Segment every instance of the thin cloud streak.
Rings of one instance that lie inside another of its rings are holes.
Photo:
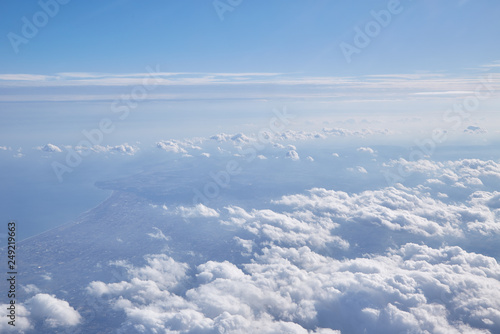
[[[420,74],[388,74],[351,77],[329,77],[288,75],[277,73],[173,73],[162,72],[151,74],[142,73],[122,74],[107,74],[76,72],[67,72],[54,75],[16,74],[0,74],[0,88],[8,90],[0,98],[4,102],[41,101],[91,101],[112,100],[120,97],[112,87],[143,86],[146,80],[153,80],[158,90],[148,95],[147,100],[198,99],[252,99],[273,98],[340,99],[345,98],[366,100],[375,98],[385,100],[416,99],[427,96],[441,97],[473,94],[474,90],[487,81],[491,91],[500,91],[500,73],[490,73],[487,78],[483,76],[473,77],[469,76],[459,77],[449,75],[428,73]],[[87,88],[84,95],[80,89],[83,87]],[[205,91],[206,87],[214,87],[209,92]],[[236,89],[227,91],[227,88],[232,86]],[[43,93],[38,93],[38,89],[44,89]],[[58,88],[65,87],[64,93]],[[44,90],[53,88],[54,92]],[[170,87],[177,89],[169,92]],[[269,91],[267,87],[274,87]]]

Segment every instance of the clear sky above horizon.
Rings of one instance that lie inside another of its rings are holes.
[[[0,15],[1,51],[0,74],[50,74],[64,72],[134,73],[142,71],[147,64],[160,64],[164,71],[177,72],[228,72],[237,73],[254,72],[303,73],[311,75],[332,75],[336,76],[427,72],[461,73],[497,60],[500,49],[498,42],[500,35],[500,2],[491,0],[485,1],[451,0],[445,1],[422,1],[400,0],[397,14],[393,14],[388,25],[372,38],[370,44],[352,57],[352,62],[348,64],[339,46],[343,42],[353,44],[356,27],[365,28],[367,23],[374,20],[371,13],[387,9],[391,1],[325,1],[282,0],[276,1],[246,0],[222,13],[222,21],[212,1],[150,1],[142,2],[127,0],[105,1],[72,1],[59,5],[57,12],[44,23],[42,17],[36,17],[42,23],[37,34],[18,47],[19,52],[15,53],[8,36],[10,32],[22,37],[23,16],[33,23],[34,16],[43,9],[37,1],[2,1]]]
[[[286,0],[144,1],[119,0],[111,1],[42,0],[38,1],[0,1],[0,127],[4,146],[32,138],[36,145],[57,141],[56,136],[68,135],[59,142],[74,141],[82,127],[94,126],[103,115],[112,116],[116,107],[129,103],[121,97],[140,92],[145,78],[157,80],[140,100],[133,116],[122,122],[123,136],[130,136],[132,129],[142,129],[141,136],[159,126],[158,136],[166,136],[163,129],[168,127],[172,136],[188,136],[187,131],[193,129],[193,133],[235,131],[229,127],[230,121],[237,126],[253,122],[253,115],[266,115],[274,108],[286,105],[294,112],[312,118],[316,112],[328,117],[340,115],[342,119],[352,113],[366,114],[375,119],[422,116],[425,112],[441,120],[445,110],[471,96],[477,88],[494,93],[500,91],[500,2],[491,0],[477,1],[458,0],[436,1],[387,0],[367,1]],[[498,106],[498,94],[491,94],[477,109],[473,126],[491,123]],[[191,125],[182,126],[182,119]]]

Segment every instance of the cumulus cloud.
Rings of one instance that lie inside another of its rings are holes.
[[[197,259],[185,264],[186,257],[175,258],[180,252],[146,255],[144,265],[120,261],[113,263],[124,268],[127,275],[119,282],[92,281],[85,290],[122,315],[119,332],[170,333],[487,333],[500,332],[500,267],[494,256],[483,255],[473,249],[483,247],[496,255],[500,228],[500,192],[492,189],[492,180],[500,180],[499,162],[474,159],[435,162],[427,159],[416,161],[397,159],[378,166],[385,170],[393,170],[400,175],[418,174],[418,184],[403,183],[350,192],[327,188],[316,188],[279,197],[256,206],[246,203],[208,207],[202,204],[160,210],[162,215],[177,215],[184,218],[202,218],[213,223],[214,235],[221,236],[222,246],[215,245],[213,251],[217,259],[200,256],[206,249],[206,245],[189,250]],[[66,325],[80,322],[79,314],[66,302],[38,292],[35,288],[30,291],[38,294],[26,303],[26,326],[31,326],[29,320],[42,321],[49,327],[65,325],[54,313],[41,313],[41,304],[58,305],[68,317]],[[157,144],[160,149],[184,154],[195,146],[186,142],[162,141]],[[299,161],[295,146],[275,143],[269,147],[282,150],[276,155]],[[212,138],[214,148],[219,142],[246,143],[248,137],[221,134]],[[155,228],[145,233],[150,238],[169,242],[168,229]],[[368,178],[367,169],[354,163],[350,177]],[[377,153],[370,147],[359,147],[358,152],[373,155]],[[334,131],[325,131],[324,135],[341,135]],[[288,140],[297,133],[288,132]],[[370,173],[376,169],[370,165]],[[457,194],[465,195],[457,200]]]
[[[387,130],[388,129],[380,130],[365,129],[357,130],[351,130],[340,128],[323,128],[322,130],[324,134],[331,136],[338,136],[343,137],[350,136],[363,137],[373,135],[386,135],[391,134],[391,131]]]
[[[167,285],[158,283],[166,279],[161,275],[153,275],[136,277],[138,272],[151,272],[151,266],[128,268],[131,279],[117,283],[92,282],[87,289],[88,293],[98,297],[106,296],[114,309],[123,311],[127,320],[121,326],[121,331],[156,332],[174,332],[183,333],[206,332],[235,333],[247,332],[252,333],[337,333],[339,332],[316,326],[308,330],[299,324],[293,321],[295,317],[304,318],[314,313],[313,306],[308,303],[297,304],[288,296],[275,292],[258,277],[244,272],[236,266],[226,261],[222,262],[208,261],[195,268],[197,287],[186,290],[182,295],[173,293],[169,289],[186,279],[184,275],[170,276]],[[176,262],[164,255],[159,260],[158,266],[173,272],[185,272],[187,265]]]
[[[265,138],[265,143],[270,143],[277,148],[283,148],[287,147],[288,150],[296,150],[295,146],[290,144],[286,145],[281,144],[280,142],[289,142],[324,139],[329,137],[346,136],[350,136],[363,137],[371,135],[386,135],[392,133],[388,130],[370,130],[366,129],[358,130],[350,130],[338,128],[328,129],[330,128],[325,128],[320,132],[314,131],[292,130],[291,129],[281,132],[269,132],[263,131],[259,132],[259,136],[250,137],[242,133],[232,134],[221,133],[210,137],[208,139],[219,143],[230,142],[234,144],[248,144]]]
[[[367,147],[360,147],[356,150],[359,152],[366,153],[373,155],[375,154],[375,150],[371,149],[373,148]]]
[[[117,153],[129,155],[134,155],[140,150],[138,146],[134,145],[130,145],[127,143],[113,146],[108,145],[106,146],[99,145],[87,146],[75,146],[73,149],[81,154],[87,154],[91,152],[98,153]],[[70,147],[66,147],[70,149],[73,147],[69,146]]]
[[[500,266],[495,258],[467,249],[473,246],[496,250],[500,233],[500,192],[485,189],[486,179],[500,177],[500,167],[496,162],[471,159],[440,162],[427,161],[411,162],[402,159],[390,161],[384,168],[402,167],[425,176],[423,183],[415,186],[401,184],[356,192],[319,188],[280,197],[268,203],[268,207],[248,208],[232,205],[216,210],[200,204],[194,207],[178,207],[173,212],[183,217],[203,217],[218,218],[221,236],[231,230],[232,236],[222,247],[222,255],[232,241],[231,256],[218,260],[208,259],[190,264],[179,262],[163,254],[149,255],[144,266],[125,265],[128,278],[118,283],[92,282],[87,292],[108,301],[113,309],[123,312],[125,319],[121,331],[192,333],[196,332],[257,333],[496,333],[500,330]],[[433,191],[433,187],[453,187],[458,183],[462,183],[470,194],[462,201],[449,201],[450,192]],[[481,184],[470,181],[474,178],[485,181]]]
[[[382,131],[375,131],[363,129],[358,131],[354,131],[343,129],[325,129],[320,132],[296,131],[298,130],[287,130],[280,133],[260,131],[258,136],[249,136],[243,133],[230,134],[222,133],[204,138],[195,138],[179,140],[175,139],[162,140],[155,143],[156,147],[165,151],[183,155],[185,157],[192,157],[190,150],[202,150],[203,143],[210,143],[210,141],[215,141],[219,143],[230,143],[237,147],[244,145],[251,145],[257,142],[262,141],[272,147],[296,152],[295,146],[286,142],[323,139],[332,136],[365,136],[375,134],[385,134],[390,133],[386,130]],[[85,153],[88,151],[99,153],[118,153],[130,155],[136,154],[139,150],[138,146],[125,143],[120,145],[112,146],[95,145],[91,146],[66,146],[67,149],[73,149],[80,153]],[[61,148],[50,143],[43,146],[37,147],[37,149],[46,152],[62,152]],[[218,147],[218,151],[229,153],[231,152]],[[0,150],[6,150],[11,148],[0,146]],[[211,153],[205,152],[200,155],[205,156]],[[16,156],[21,157],[24,155],[20,152]],[[291,152],[290,155],[295,155]],[[289,157],[295,159],[296,157]],[[278,143],[283,142],[284,144]]]
[[[459,187],[468,192],[480,189],[482,185],[500,181],[500,164],[492,160],[468,159],[464,159],[452,161],[438,162],[425,159],[414,161],[408,161],[401,158],[383,164],[389,171],[387,178],[388,181],[402,182],[411,175],[420,174],[427,179],[424,181],[433,188],[442,192],[451,191],[448,187],[454,187],[455,193]]]
[[[209,139],[220,142],[224,142],[230,140],[231,136],[231,135],[223,133],[219,133],[221,134],[217,134],[210,137]]]
[[[187,153],[187,151],[182,147],[182,143],[172,140],[168,141],[161,141],[156,143],[157,148],[164,150],[168,152],[179,153]]]
[[[191,207],[185,207],[181,206],[177,208],[176,207],[175,213],[182,216],[183,217],[187,218],[206,217],[219,217],[219,213],[215,210],[208,207],[200,203],[195,206]]]
[[[199,331],[214,331],[228,333],[359,333],[367,332],[382,333],[486,333],[500,329],[500,267],[494,259],[465,251],[459,247],[430,248],[426,246],[409,243],[376,256],[338,260],[316,253],[306,246],[295,248],[261,244],[261,251],[251,262],[238,266],[227,261],[209,261],[197,266],[195,272],[196,286],[176,294],[170,288],[186,278],[182,274],[188,266],[164,256],[159,259],[163,274],[173,269],[182,275],[168,277],[169,284],[159,284],[166,279],[161,275],[139,275],[150,272],[151,266],[129,268],[130,280],[117,283],[92,282],[87,291],[98,296],[107,295],[111,306],[124,312],[126,319],[121,330],[140,330],[148,332],[169,331],[188,333]]]
[[[303,131],[291,130],[287,130],[287,131],[280,133],[275,136],[278,140],[284,140],[299,141],[315,139],[322,139],[327,137],[325,134],[314,131],[313,132]]]
[[[123,144],[115,146],[107,146],[107,150],[111,152],[115,152],[129,155],[133,155],[137,153],[139,150],[140,149],[136,146],[133,146],[126,143],[124,144]]]
[[[300,158],[298,154],[295,150],[291,150],[287,152],[285,157],[291,160],[296,161],[300,160]]]
[[[346,224],[374,225],[394,231],[406,231],[410,233],[425,236],[463,236],[462,225],[475,222],[477,218],[464,219],[467,211],[462,207],[444,203],[423,194],[417,189],[407,188],[400,185],[396,187],[390,187],[382,190],[372,191],[367,191],[357,194],[349,194],[344,192],[317,188],[310,190],[308,195],[302,194],[285,196],[274,203],[311,210],[317,214],[321,213]]]
[[[38,321],[43,321],[45,325],[51,328],[59,327],[74,326],[78,325],[82,319],[79,313],[65,301],[57,298],[52,295],[40,293],[26,301],[25,306],[30,313],[32,318]]]
[[[252,139],[242,133],[238,133],[230,137],[231,140],[238,143],[248,143],[253,140]]]
[[[0,304],[0,306],[5,315],[2,317],[2,321],[0,321],[0,333],[24,333],[29,330],[33,330],[33,325],[30,321],[30,312],[23,304],[15,303],[15,326],[10,325],[8,322],[14,320],[7,316],[9,313],[8,309],[10,306],[10,304]]]
[[[63,151],[57,146],[49,143],[45,145],[37,147],[37,149],[44,152],[55,153],[60,153]]]
[[[225,208],[230,215],[220,222],[226,225],[238,226],[254,235],[260,240],[265,240],[283,245],[296,246],[300,246],[307,245],[316,248],[323,248],[328,245],[342,249],[348,248],[350,244],[338,236],[332,234],[332,231],[339,226],[328,217],[323,217],[315,215],[310,211],[289,213],[280,213],[268,209],[262,210],[253,210],[249,212],[240,207],[233,206]]]
[[[247,143],[248,143],[255,140],[242,133],[233,134],[229,134],[221,133],[220,134],[214,135],[208,139],[213,140],[219,142],[233,142],[238,144]]]

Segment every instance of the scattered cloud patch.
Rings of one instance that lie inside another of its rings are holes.
[[[200,203],[195,206],[191,207],[185,207],[181,206],[176,209],[175,212],[176,214],[180,215],[185,218],[208,217],[219,217],[219,213],[215,210],[208,207]]]
[[[161,141],[156,143],[157,148],[161,149],[168,152],[179,153],[183,153],[187,154],[187,151],[182,147],[182,143],[172,140],[168,140],[170,141]]]
[[[123,154],[132,155],[136,154],[139,150],[140,149],[136,146],[133,146],[126,143],[125,144],[114,146],[108,146],[106,147],[109,152],[114,152]]]
[[[323,128],[322,130],[324,134],[331,136],[347,137],[348,136],[364,137],[372,135],[388,135],[392,133],[391,131],[387,129],[381,130],[371,129],[351,130],[340,128]]]
[[[298,154],[295,150],[291,150],[287,152],[285,157],[293,161],[297,161],[301,159],[300,158]]]
[[[359,152],[366,153],[373,155],[375,155],[376,152],[371,148],[369,147],[360,147],[356,150]]]
[[[242,133],[233,134],[228,134],[222,133],[215,135],[214,135],[208,138],[212,140],[219,142],[232,142],[237,144],[248,143],[253,141],[255,140],[251,138]]]
[[[28,294],[39,293],[40,291],[40,290],[36,285],[32,284],[29,284],[25,286],[22,286],[23,290]]]
[[[37,149],[44,152],[55,153],[60,153],[63,151],[57,146],[49,143],[43,146],[37,147]]]
[[[70,146],[66,146],[66,149],[70,150],[73,149],[77,152],[83,155],[88,154],[92,152],[97,153],[112,153],[112,154],[116,153],[128,155],[134,155],[140,151],[139,147],[135,145],[130,145],[127,143],[113,146],[108,145],[106,146],[99,145],[87,146],[76,146],[73,148]]]
[[[82,317],[80,316],[79,312],[69,305],[69,303],[63,300],[59,299],[52,295],[40,293],[26,301],[25,305],[31,315],[31,317],[37,321],[43,321],[45,325],[51,328],[72,326],[76,326],[82,321]]]
[[[367,174],[368,173],[366,169],[364,167],[360,166],[356,166],[355,168],[351,167],[347,168],[348,171],[353,172],[364,174]]]
[[[33,324],[30,320],[30,312],[24,305],[16,303],[15,310],[15,326],[10,325],[7,321],[11,321],[10,317],[6,316],[9,312],[8,309],[10,306],[10,304],[0,304],[1,309],[5,310],[5,314],[0,322],[0,333],[23,333],[28,332],[34,328]]]

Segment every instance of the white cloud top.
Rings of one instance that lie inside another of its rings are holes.
[[[191,207],[185,207],[181,206],[176,209],[175,213],[180,215],[183,217],[187,218],[206,217],[219,217],[219,213],[215,210],[208,207],[200,203],[195,206]]]
[[[306,192],[283,196],[269,203],[270,208],[248,209],[230,205],[219,211],[203,206],[176,208],[175,213],[185,217],[204,217],[219,218],[221,235],[229,230],[235,231],[233,252],[239,252],[242,260],[237,262],[207,260],[197,264],[181,263],[165,255],[149,255],[145,266],[127,266],[128,278],[118,283],[93,282],[88,289],[90,294],[107,297],[111,307],[122,311],[127,320],[122,324],[122,331],[194,333],[198,332],[255,333],[494,333],[500,330],[500,266],[495,258],[465,249],[471,246],[471,240],[484,240],[477,247],[495,247],[499,238],[500,192],[475,189],[484,186],[465,182],[467,178],[499,177],[498,164],[492,161],[469,160],[411,163],[398,159],[387,168],[403,163],[428,177],[430,186],[444,188],[448,195],[458,181],[463,183],[469,193],[467,199],[459,203],[426,186],[411,187],[398,184],[392,187],[349,193],[332,189],[314,188]]]
[[[45,152],[53,153],[54,152],[59,153],[63,151],[57,146],[49,143],[43,146],[37,147],[38,150]]]

